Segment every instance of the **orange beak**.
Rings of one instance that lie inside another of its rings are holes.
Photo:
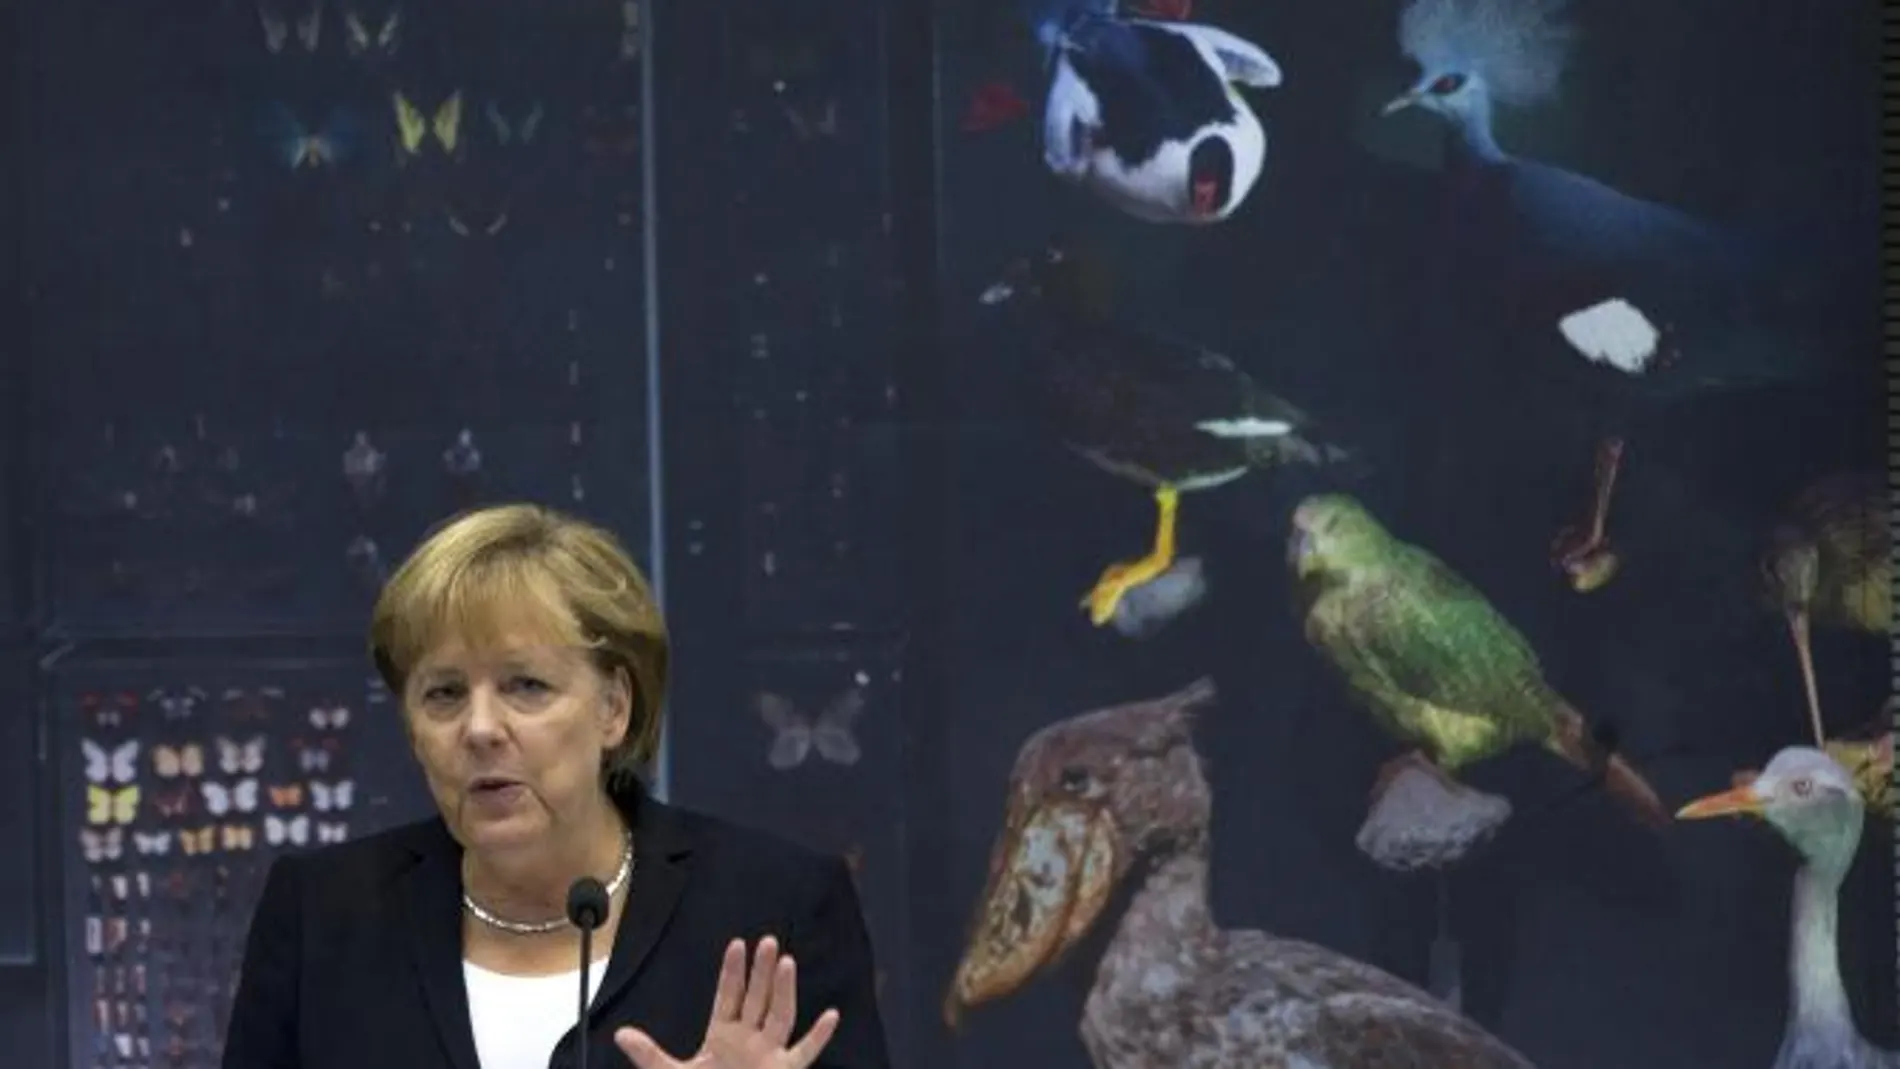
[[[1699,798],[1682,807],[1676,814],[1677,819],[1690,820],[1739,815],[1761,815],[1765,806],[1765,799],[1756,791],[1751,777],[1745,782],[1741,782],[1728,790]]]

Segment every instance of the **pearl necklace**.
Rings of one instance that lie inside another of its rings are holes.
[[[464,890],[462,896],[463,908],[478,921],[490,927],[516,935],[530,935],[545,934],[569,925],[570,921],[565,917],[546,921],[526,923],[507,920],[492,913],[481,906]],[[616,872],[605,887],[608,899],[612,900],[629,881],[635,862],[632,836],[629,832],[624,838],[622,851]]]

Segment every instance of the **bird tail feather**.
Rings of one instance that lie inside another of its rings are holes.
[[[1656,793],[1643,776],[1617,754],[1605,750],[1592,736],[1579,713],[1566,706],[1558,713],[1559,723],[1548,744],[1551,750],[1575,767],[1597,778],[1610,797],[1640,823],[1653,828],[1665,827],[1670,823],[1670,816]]]

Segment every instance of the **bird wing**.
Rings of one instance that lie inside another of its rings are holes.
[[[1332,610],[1327,649],[1347,674],[1438,709],[1501,719],[1527,698],[1546,695],[1537,655],[1520,633],[1476,590],[1436,558],[1416,547],[1398,544],[1375,578],[1357,581],[1337,594],[1343,600]]]
[[[1264,49],[1230,32],[1203,24],[1138,20],[1128,20],[1130,24],[1183,36],[1194,44],[1229,81],[1260,88],[1280,87],[1283,79],[1281,68]]]
[[[1226,968],[1217,971],[1232,989],[1232,1002],[1262,1011],[1244,1016],[1281,1032],[1275,1039],[1292,1064],[1327,1066],[1377,1066],[1381,1069],[1531,1069],[1528,1062],[1475,1024],[1429,994],[1377,968],[1323,947],[1302,941],[1273,938],[1258,932],[1232,932],[1225,935]]]

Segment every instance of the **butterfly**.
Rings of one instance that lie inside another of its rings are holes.
[[[281,10],[268,5],[259,5],[258,10],[259,19],[265,36],[265,45],[270,54],[282,53],[290,34],[290,21]],[[296,38],[306,52],[315,52],[319,46],[322,21],[322,2],[317,2],[304,14],[295,19]]]
[[[445,154],[456,156],[460,147],[460,125],[462,117],[462,94],[458,90],[441,102],[428,116],[399,91],[392,98],[397,124],[399,161],[422,155],[428,138],[432,134]]]
[[[327,771],[338,749],[337,740],[333,738],[328,738],[312,743],[299,738],[293,741],[293,748],[296,753],[298,766],[303,772]]]
[[[266,741],[262,735],[242,742],[220,737],[215,740],[219,752],[218,765],[225,774],[255,774],[262,767],[264,746]]]
[[[161,832],[154,834],[134,832],[133,838],[136,851],[143,855],[169,855],[173,840],[171,832]]]
[[[266,686],[252,689],[236,688],[227,689],[222,696],[225,717],[235,721],[248,721],[263,720],[270,715],[274,703],[284,698],[284,691],[279,688]]]
[[[218,817],[234,811],[247,812],[256,810],[258,802],[258,782],[254,779],[245,779],[229,786],[207,782],[201,787],[208,812]]]
[[[254,848],[256,839],[255,829],[251,825],[239,824],[223,825],[220,830],[219,843],[222,849],[242,851]]]
[[[83,714],[87,716],[97,728],[118,728],[123,726],[124,718],[136,709],[138,702],[135,696],[125,693],[106,695],[88,693],[81,696],[78,703]]]
[[[94,863],[106,860],[116,860],[122,856],[124,843],[124,833],[122,828],[114,827],[105,830],[83,829],[79,833],[82,853],[87,862]]]
[[[90,784],[87,789],[87,823],[95,825],[115,824],[120,825],[130,824],[136,818],[140,800],[140,789],[136,786],[112,789]]]
[[[196,777],[204,773],[204,751],[198,743],[189,743],[181,746],[160,745],[153,748],[152,762],[155,773],[161,778]]]
[[[348,828],[346,823],[338,822],[327,822],[316,825],[316,834],[318,843],[340,843],[346,841]]]
[[[362,56],[370,53],[386,57],[394,54],[401,42],[401,9],[392,9],[372,34],[370,27],[356,11],[345,12],[346,45],[350,56]]]
[[[309,721],[317,730],[339,731],[347,727],[352,716],[349,708],[340,705],[331,707],[314,707],[308,712]]]
[[[354,781],[345,780],[332,783],[314,782],[309,783],[314,809],[324,812],[347,810],[353,805]]]
[[[168,792],[155,792],[151,800],[161,816],[170,818],[182,816],[191,811],[196,797],[188,784]]]
[[[310,829],[310,818],[302,815],[287,819],[273,815],[265,817],[265,838],[268,845],[304,845],[309,841]]]
[[[190,857],[212,852],[216,845],[217,825],[209,825],[195,830],[181,830],[177,833],[178,841],[183,852]]]
[[[268,791],[271,807],[279,809],[297,808],[303,804],[305,791],[301,784],[280,785],[269,786]]]
[[[81,744],[85,767],[85,778],[92,783],[131,783],[137,776],[137,760],[141,744],[136,740],[126,741],[113,749],[107,750],[91,740],[82,739]]]
[[[496,143],[501,146],[519,145],[524,146],[532,142],[544,115],[544,107],[537,101],[526,113],[512,118],[503,112],[499,104],[492,101],[485,107],[485,115],[495,135]]]
[[[505,208],[499,210],[483,223],[478,215],[466,223],[454,208],[445,209],[448,226],[453,233],[465,238],[470,237],[478,232],[489,237],[493,237],[506,227],[509,217]],[[471,227],[470,222],[476,224]]]
[[[862,751],[851,729],[864,707],[864,690],[854,686],[845,690],[815,716],[807,716],[783,696],[768,692],[756,695],[760,718],[776,732],[766,759],[772,767],[784,772],[802,765],[814,749],[827,761],[846,766],[857,764]]]
[[[271,106],[266,118],[265,134],[282,164],[290,170],[333,168],[348,160],[358,139],[359,127],[354,117],[340,109],[332,109],[318,126],[311,127],[285,104]]]
[[[206,694],[199,688],[190,687],[178,690],[162,688],[153,690],[147,697],[147,701],[158,706],[166,721],[179,721],[191,718],[196,712],[198,704],[206,698]]]

